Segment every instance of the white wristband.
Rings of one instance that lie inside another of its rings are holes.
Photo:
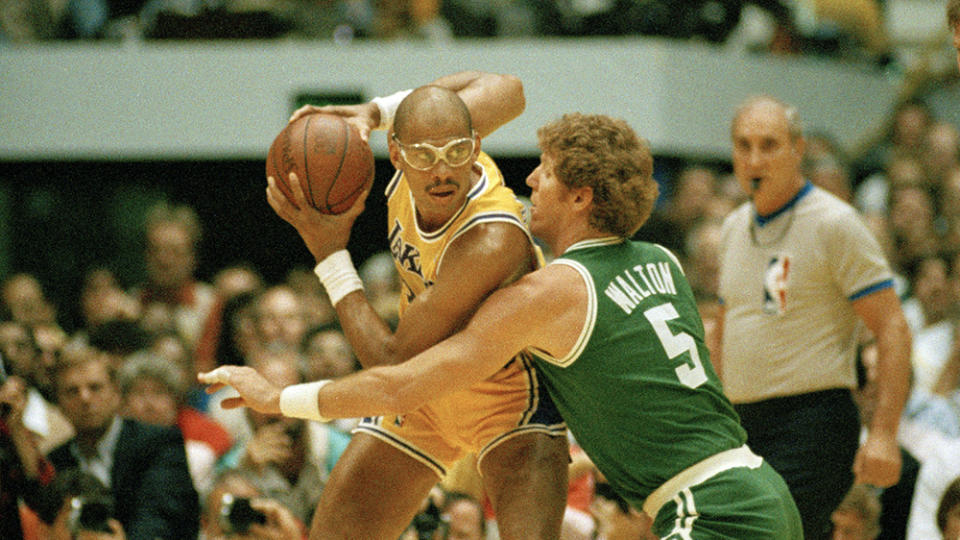
[[[315,267],[314,271],[326,290],[331,302],[335,306],[346,295],[357,290],[363,290],[363,284],[352,262],[349,252],[343,249],[328,256]]]
[[[376,97],[371,100],[372,103],[376,104],[380,112],[380,123],[376,128],[386,130],[392,126],[396,110],[403,99],[413,91],[412,89],[407,89],[392,94],[388,96]]]
[[[322,380],[315,382],[287,386],[281,391],[279,404],[281,413],[287,417],[298,418],[323,422],[329,422],[330,420],[320,415],[319,409],[318,396],[320,389],[333,380]]]

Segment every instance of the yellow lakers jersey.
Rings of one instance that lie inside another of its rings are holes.
[[[481,223],[500,222],[513,223],[524,231],[532,245],[533,241],[526,227],[523,215],[524,208],[511,189],[506,186],[502,175],[492,158],[481,151],[477,160],[483,171],[480,179],[470,190],[462,207],[443,226],[432,232],[424,232],[418,226],[414,201],[405,177],[398,169],[385,190],[388,207],[388,233],[390,250],[404,288],[398,312],[402,315],[410,301],[434,283],[444,254],[448,245],[469,229]]]

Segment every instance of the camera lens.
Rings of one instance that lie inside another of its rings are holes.
[[[69,517],[69,529],[75,533],[80,531],[111,532],[108,521],[111,519],[113,512],[113,507],[110,501],[98,498],[74,497],[71,501],[71,511]]]
[[[266,524],[266,515],[250,506],[250,498],[236,497],[230,494],[224,494],[221,500],[221,526],[226,533],[246,533],[252,524]]]

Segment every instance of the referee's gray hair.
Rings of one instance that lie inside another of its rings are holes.
[[[791,138],[795,140],[803,137],[803,123],[798,110],[794,105],[785,102],[771,95],[765,94],[760,94],[748,98],[739,105],[736,110],[731,123],[731,136],[734,127],[742,114],[757,105],[763,103],[769,103],[780,107],[783,111],[787,121],[788,127],[788,132]]]
[[[117,373],[117,380],[121,393],[125,396],[137,381],[144,378],[154,379],[162,384],[168,391],[174,395],[178,403],[184,400],[188,387],[186,377],[182,370],[158,354],[145,350],[141,350],[127,356]]]

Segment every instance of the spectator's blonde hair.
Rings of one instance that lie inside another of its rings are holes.
[[[600,231],[626,237],[633,235],[650,216],[659,192],[657,183],[653,180],[653,159],[646,141],[639,137],[625,121],[602,115],[591,115],[572,113],[542,127],[537,131],[540,149],[554,160],[554,171],[558,179],[569,188],[590,187],[593,192],[593,207],[589,220],[591,226]]]

